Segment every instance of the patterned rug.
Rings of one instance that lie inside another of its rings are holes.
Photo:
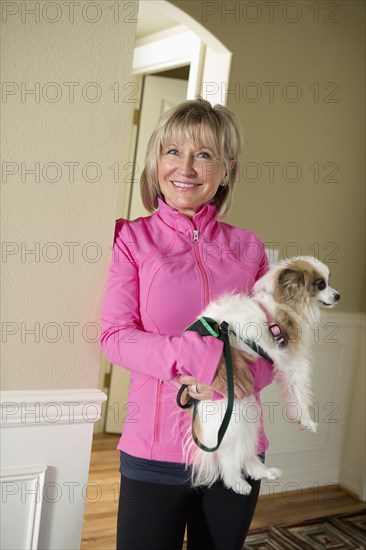
[[[336,516],[328,516],[300,523],[288,524],[283,524],[267,528],[251,530],[248,535],[243,550],[329,550],[342,550],[346,549],[361,550],[366,550],[366,510],[351,514],[344,514]],[[183,550],[186,548],[184,543]]]
[[[302,523],[288,524],[283,524],[263,529],[259,529],[250,531],[244,546],[244,550],[248,550],[252,549],[259,550],[322,550],[327,549],[336,550],[347,549],[362,550],[366,549],[366,510],[351,514],[344,514],[336,516],[329,516],[307,521]]]

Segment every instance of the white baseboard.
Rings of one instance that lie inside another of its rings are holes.
[[[343,487],[347,490],[356,495],[362,500],[362,492],[360,492],[360,488],[362,488],[363,482],[362,475],[358,472],[356,472],[351,469],[343,464],[342,463],[340,474],[340,482]]]
[[[301,468],[288,468],[283,474],[281,478],[275,481],[270,481],[262,480],[260,496],[269,497],[273,494],[281,494],[284,499],[288,498],[289,501],[294,502],[300,499],[305,489],[308,493],[311,488],[313,491],[313,497],[315,502],[319,497],[319,490],[324,487],[328,487],[328,498],[331,498],[335,493],[338,483],[334,480],[338,479],[339,473],[339,466],[333,464],[318,466],[312,466]],[[272,466],[277,464],[276,460],[269,463]]]

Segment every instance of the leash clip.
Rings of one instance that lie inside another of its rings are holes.
[[[228,327],[229,329],[229,324],[225,321],[223,321],[220,326],[220,329],[223,334],[227,335],[229,334]]]

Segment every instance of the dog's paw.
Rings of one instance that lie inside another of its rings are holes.
[[[268,468],[268,472],[266,475],[266,479],[270,480],[274,480],[278,479],[282,476],[282,472],[280,469],[276,468]]]
[[[242,495],[249,495],[251,492],[252,488],[250,484],[243,480],[242,482],[237,482],[231,487],[230,488],[235,492]]]
[[[300,424],[300,428],[304,430],[307,430],[312,432],[315,433],[317,432],[318,424],[315,422],[311,420],[306,420],[308,421],[301,421]]]

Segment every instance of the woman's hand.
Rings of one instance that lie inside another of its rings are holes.
[[[191,397],[198,400],[211,400],[213,396],[213,391],[212,387],[208,386],[197,381],[194,377],[183,375],[179,377],[179,382],[182,384],[186,384],[187,386],[186,390],[183,393],[181,399],[182,404],[186,404]]]
[[[186,403],[190,397],[200,400],[211,400],[213,396],[213,389],[226,397],[228,394],[227,385],[226,368],[224,356],[222,355],[211,387],[197,381],[194,377],[182,375],[179,379],[179,382],[188,386],[182,397],[182,403]],[[242,399],[244,396],[253,394],[253,377],[246,363],[254,363],[253,358],[246,353],[231,347],[231,352],[233,368],[234,384],[234,394],[236,399]]]
[[[254,382],[253,377],[246,363],[254,363],[255,361],[252,356],[251,356],[245,352],[237,350],[236,348],[231,348],[231,353],[233,369],[234,387],[234,392],[235,398],[240,399],[253,393],[253,388]],[[212,388],[226,397],[228,394],[226,368],[224,356],[222,356],[220,361],[212,384]]]

